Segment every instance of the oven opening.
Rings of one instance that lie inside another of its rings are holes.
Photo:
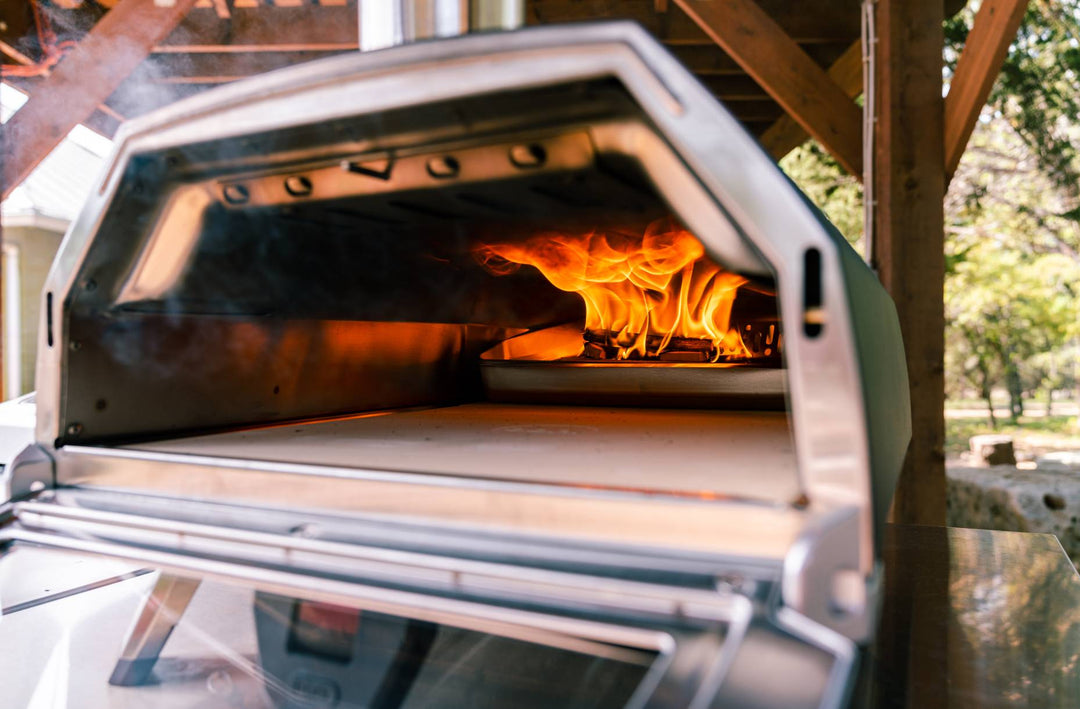
[[[582,231],[556,230],[537,233],[524,239],[482,243],[474,249],[477,260],[493,275],[510,275],[524,266],[537,269],[555,288],[580,295],[586,312],[580,337],[562,337],[570,328],[560,328],[550,336],[536,339],[536,351],[519,354],[512,349],[501,352],[508,359],[580,362],[678,362],[744,364],[779,360],[779,334],[775,311],[761,313],[771,305],[776,293],[722,268],[706,256],[701,242],[672,217],[664,217],[634,231],[601,225]],[[735,304],[745,306],[737,316]]]
[[[377,470],[790,503],[801,496],[786,405],[784,347],[775,280],[766,268],[742,268],[715,245],[742,239],[714,204],[714,222],[671,200],[672,192],[702,190],[669,170],[669,184],[634,154],[605,148],[601,128],[576,126],[528,136],[494,137],[367,158],[348,158],[219,176],[192,187],[198,198],[176,197],[182,226],[198,225],[189,252],[154,265],[153,246],[119,284],[119,295],[107,312],[73,315],[71,329],[84,344],[71,364],[123,371],[124,381],[104,408],[87,407],[83,437],[140,449]],[[108,379],[83,377],[86,401],[97,401]],[[724,237],[701,239],[694,231],[712,222]],[[193,203],[202,213],[182,212]]]

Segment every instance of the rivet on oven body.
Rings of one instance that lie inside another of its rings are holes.
[[[513,146],[510,150],[509,156],[511,163],[520,168],[533,168],[542,166],[546,161],[546,152],[544,148],[537,144],[521,144]]]
[[[443,156],[429,159],[427,163],[427,171],[433,177],[440,179],[446,179],[456,177],[460,171],[460,164],[458,160],[452,156]]]
[[[291,196],[298,197],[304,197],[308,196],[312,193],[313,187],[310,179],[304,176],[294,176],[286,177],[284,184],[285,189]]]
[[[245,203],[249,200],[250,195],[246,187],[237,184],[235,185],[226,185],[223,189],[223,196],[226,202],[236,205]]]

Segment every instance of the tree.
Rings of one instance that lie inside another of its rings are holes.
[[[1063,347],[1074,330],[1077,314],[1076,299],[1070,288],[1080,275],[1080,269],[1074,259],[1058,254],[1027,255],[1017,250],[1002,249],[992,238],[986,238],[955,257],[946,284],[947,341],[950,349],[947,359],[951,377],[965,380],[975,387],[987,404],[992,425],[997,426],[990,398],[994,383],[1003,381],[1010,398],[1010,415],[1014,420],[1023,414],[1023,382],[1021,374],[1028,361],[1039,354]],[[1033,381],[1033,388],[1042,384]]]
[[[1080,153],[1076,120],[1080,113],[1080,0],[1031,0],[1015,40],[1010,47],[999,76],[992,90],[987,106],[993,113],[1004,118],[1031,150],[1043,172],[1073,199],[1080,197]],[[947,71],[953,70],[974,19],[977,3],[971,4],[945,23]],[[1071,216],[1075,220],[1080,217],[1078,213]]]

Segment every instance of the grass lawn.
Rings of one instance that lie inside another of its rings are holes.
[[[1012,436],[1018,456],[1031,457],[1047,452],[1059,450],[1080,450],[1080,424],[1075,416],[1023,416],[1015,424],[1006,419],[1000,419],[997,431],[993,430],[986,418],[946,418],[946,456],[951,457],[969,449],[969,438],[977,434],[996,433]]]

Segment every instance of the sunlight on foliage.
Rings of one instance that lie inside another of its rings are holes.
[[[863,192],[861,182],[844,171],[831,155],[814,140],[810,140],[780,160],[781,167],[825,214],[829,219],[859,252],[863,254]]]

